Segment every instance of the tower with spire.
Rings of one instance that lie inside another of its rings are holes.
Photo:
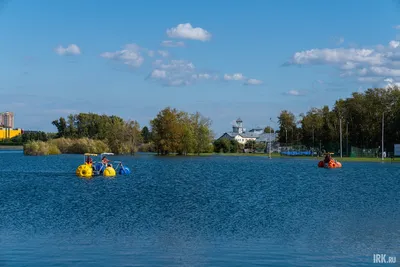
[[[232,126],[233,130],[233,133],[237,133],[240,134],[245,132],[245,129],[243,127],[243,122],[239,117],[236,121],[236,125]]]

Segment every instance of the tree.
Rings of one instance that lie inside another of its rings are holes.
[[[147,126],[144,126],[141,131],[141,135],[143,139],[143,141],[145,144],[149,143],[151,134],[150,133],[150,132]]]
[[[294,114],[293,113],[286,110],[283,110],[280,114],[278,118],[279,130],[280,133],[286,133],[284,134],[280,134],[279,137],[279,142],[284,143],[293,143],[296,139],[297,125],[296,119]],[[288,131],[291,134],[287,135]],[[287,141],[286,139],[287,136]]]
[[[193,125],[194,129],[195,147],[195,153],[199,154],[201,153],[208,152],[208,148],[211,143],[213,138],[213,134],[210,128],[212,123],[210,119],[203,116],[198,112],[194,113],[191,118]]]
[[[77,114],[70,114],[66,120],[62,117],[58,120],[53,121],[52,123],[57,129],[57,137],[76,138],[85,138],[106,141],[112,152],[119,154],[134,153],[137,151],[137,147],[142,138],[141,135],[139,125],[136,121],[125,121],[121,118],[117,116],[100,115],[92,113],[81,113]]]
[[[398,87],[394,87],[369,89],[362,93],[357,92],[352,94],[350,98],[337,100],[331,110],[327,105],[320,108],[312,108],[305,114],[301,114],[300,127],[300,139],[302,144],[309,147],[314,146],[318,146],[321,142],[321,147],[328,151],[338,151],[340,147],[340,119],[342,123],[342,130],[343,142],[347,142],[351,146],[376,149],[381,146],[382,136],[382,117],[385,116],[385,149],[388,151],[393,151],[393,144],[400,142],[400,91]],[[284,141],[286,132],[289,131],[288,137],[289,141],[291,137],[290,128],[294,126],[294,118],[289,111],[282,111],[280,117],[280,132],[285,133],[280,135],[280,142]]]
[[[168,107],[159,112],[156,117],[150,122],[152,131],[152,139],[157,150],[157,154],[166,155],[170,153],[177,153],[180,155],[186,155],[189,153],[195,153],[199,154],[204,152],[208,152],[212,139],[212,133],[210,129],[211,121],[207,118],[203,117],[200,113],[191,114]]]
[[[274,129],[272,127],[268,126],[264,128],[264,133],[274,133]]]
[[[233,150],[233,151],[236,149],[232,148],[234,149],[231,148],[232,144],[236,145],[237,143],[238,142],[235,140],[231,140],[236,142],[230,142],[232,141],[226,138],[222,138],[215,141],[214,142],[214,152],[219,153],[228,153]],[[237,150],[239,146],[237,146],[236,152]]]
[[[67,124],[65,119],[62,117],[61,116],[58,120],[54,120],[52,123],[57,129],[58,133],[58,137],[65,137],[66,135]]]

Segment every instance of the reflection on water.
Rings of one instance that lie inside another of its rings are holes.
[[[80,155],[70,155],[39,157],[26,157],[19,153],[0,153],[0,161],[2,165],[0,195],[0,265],[23,266],[158,266],[284,266],[292,265],[327,266],[372,264],[372,254],[383,253],[400,257],[398,242],[400,238],[400,187],[399,183],[400,165],[373,163],[345,163],[342,169],[329,170],[316,168],[316,161],[289,159],[269,159],[258,157],[218,157],[162,158],[146,155],[131,157],[113,157],[121,160],[134,171],[130,176],[120,176],[115,179],[96,178],[91,180],[83,180],[74,176],[74,171],[83,159]]]

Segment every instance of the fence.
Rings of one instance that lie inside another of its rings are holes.
[[[350,155],[350,157],[371,157],[371,158],[375,157],[379,157],[380,153],[379,148],[360,148],[351,146]]]
[[[280,149],[280,154],[286,156],[311,156],[314,154],[312,150],[303,145],[291,145],[289,146],[281,146]]]

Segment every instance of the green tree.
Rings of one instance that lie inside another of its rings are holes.
[[[232,145],[231,140],[230,140],[226,138],[222,138],[215,141],[214,142],[214,152],[219,153],[229,153],[231,150],[232,152],[231,143]],[[237,143],[236,141],[235,145]]]
[[[141,135],[143,139],[143,141],[145,144],[149,143],[151,134],[150,133],[150,132],[147,126],[144,126],[141,131]]]
[[[264,128],[264,133],[274,133],[274,129],[272,127],[268,126]]]
[[[156,117],[150,122],[152,135],[152,139],[157,150],[157,154],[166,155],[170,153],[177,153],[181,155],[186,155],[189,153],[195,153],[199,154],[204,152],[208,152],[212,141],[212,133],[210,129],[211,121],[207,118],[203,117],[200,113],[191,114],[168,107],[159,112]]]
[[[61,116],[58,120],[54,120],[52,123],[57,129],[58,133],[58,137],[66,137],[67,124],[65,119],[62,117]]]
[[[284,134],[280,134],[279,137],[279,142],[282,143],[293,143],[295,142],[297,138],[296,137],[298,132],[297,129],[297,123],[295,115],[293,113],[286,110],[283,110],[280,114],[278,118],[279,130],[280,133],[286,133]]]

